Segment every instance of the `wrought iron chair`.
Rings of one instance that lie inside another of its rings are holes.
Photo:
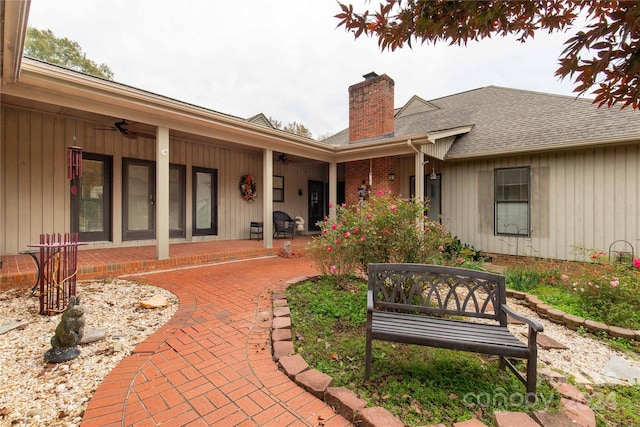
[[[290,236],[292,240],[294,237],[296,223],[287,213],[280,211],[274,211],[273,214],[274,232],[273,236],[277,239],[280,237],[285,237]]]

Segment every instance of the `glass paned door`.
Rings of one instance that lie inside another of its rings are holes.
[[[185,208],[186,204],[185,197],[185,166],[171,164],[169,171],[169,197],[170,201],[169,206],[169,217],[170,237],[176,238],[185,237]]]
[[[197,167],[193,167],[193,175],[192,179],[193,189],[193,235],[217,235],[217,170]]]
[[[83,173],[82,177],[75,179],[71,182],[72,187],[71,192],[72,231],[78,232],[79,241],[111,241],[111,181],[112,161],[111,157],[88,153],[83,153],[82,167]]]
[[[123,191],[123,240],[132,240],[151,239],[155,238],[155,166],[153,162],[134,159],[124,159],[123,164],[124,168]]]

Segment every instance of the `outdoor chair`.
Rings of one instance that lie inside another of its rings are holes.
[[[294,237],[296,223],[287,213],[280,211],[274,211],[273,214],[274,232],[273,236],[277,239],[280,237],[285,237],[290,236],[292,240]]]

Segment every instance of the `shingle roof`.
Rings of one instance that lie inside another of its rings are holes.
[[[603,107],[599,108],[587,99],[491,86],[428,101],[428,105],[438,107],[433,109],[401,107],[396,116],[394,137],[411,136],[423,133],[430,133],[465,126],[474,126],[470,132],[458,137],[445,158],[461,158],[495,153],[516,152],[574,145],[635,138],[640,139],[640,111],[636,110]],[[348,129],[322,141],[332,145],[348,145]],[[427,102],[414,96],[409,102]]]

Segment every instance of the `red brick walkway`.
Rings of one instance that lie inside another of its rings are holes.
[[[279,257],[242,261],[146,274],[135,278],[165,288],[179,296],[179,309],[170,321],[141,344],[132,355],[123,360],[107,377],[94,394],[84,415],[82,426],[253,426],[346,426],[351,425],[324,403],[294,383],[277,368],[270,351],[270,329],[272,313],[270,291],[284,290],[287,281],[300,276],[317,274],[316,266],[306,257],[285,259]]]

